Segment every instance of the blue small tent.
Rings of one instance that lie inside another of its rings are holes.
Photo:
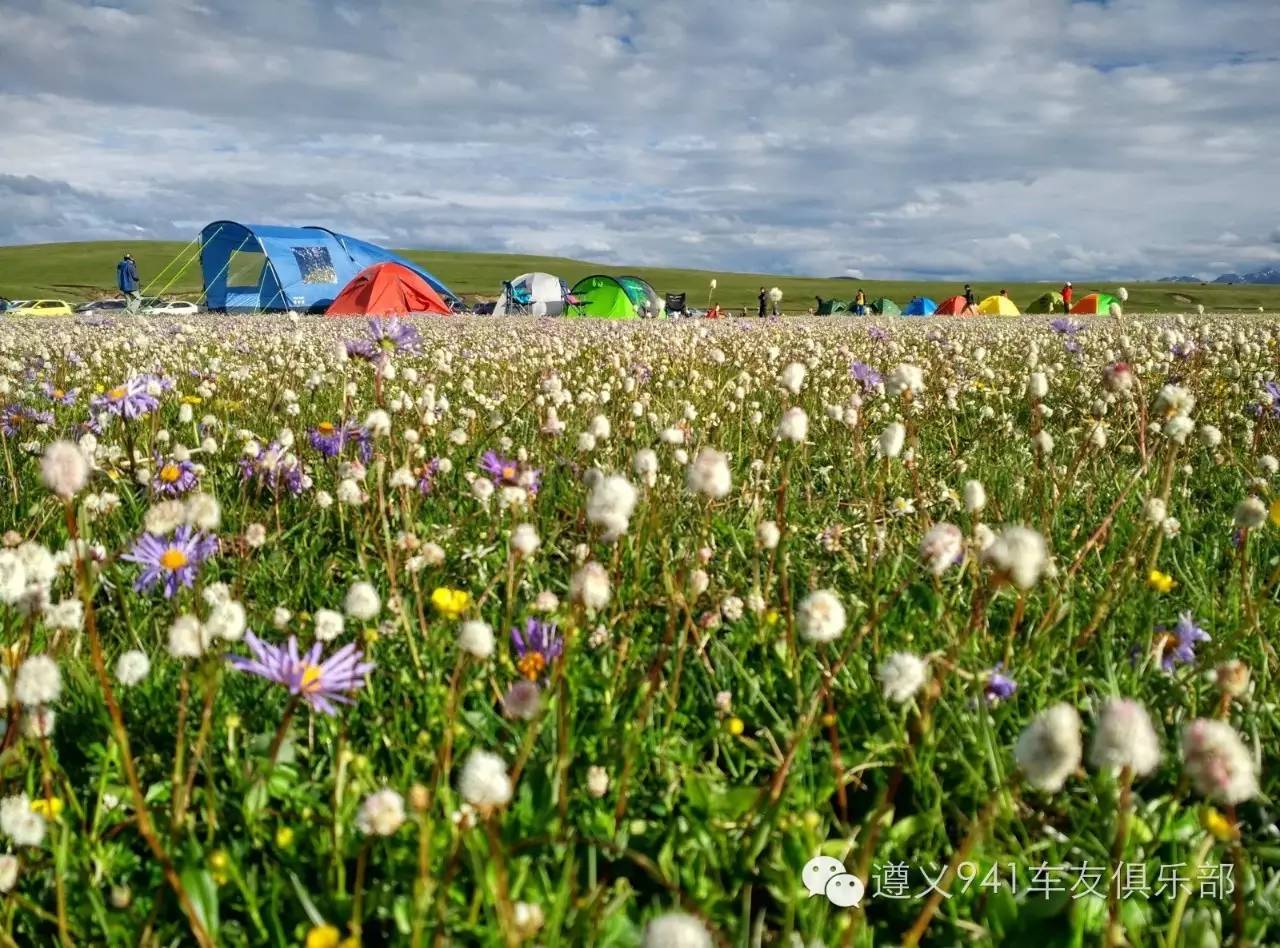
[[[344,287],[366,267],[383,262],[397,262],[418,274],[448,302],[459,298],[440,281],[416,264],[371,243],[315,226],[297,228],[266,225],[246,225],[228,221],[215,221],[201,231],[201,263],[205,303],[208,309],[234,312],[295,310],[323,312]],[[231,279],[243,279],[243,261],[234,257],[238,254],[260,255],[261,261],[249,260],[257,275],[253,284],[230,285]]]
[[[915,297],[908,302],[902,309],[901,314],[904,316],[930,316],[934,314],[937,308],[936,302],[929,298],[923,297]]]

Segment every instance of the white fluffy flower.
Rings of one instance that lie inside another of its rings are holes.
[[[892,397],[897,397],[905,393],[917,394],[923,391],[924,387],[922,368],[909,363],[903,363],[891,370],[885,380],[885,390]]]
[[[597,478],[587,498],[586,515],[588,523],[603,528],[606,541],[612,541],[626,533],[636,504],[637,494],[635,488],[622,476],[613,475]]]
[[[357,817],[357,827],[364,835],[392,836],[405,821],[405,810],[403,796],[388,787],[367,796],[360,807]]]
[[[502,806],[510,801],[513,787],[505,763],[499,756],[482,750],[473,750],[464,763],[459,780],[459,789],[465,801],[478,808]]]
[[[151,505],[144,517],[144,527],[146,531],[157,536],[166,536],[178,528],[185,520],[186,507],[182,501],[170,500]]]
[[[781,536],[781,532],[776,522],[772,520],[765,520],[758,525],[756,533],[757,541],[764,550],[773,550],[778,546]]]
[[[458,634],[458,645],[462,650],[479,659],[484,660],[489,658],[493,654],[495,646],[495,640],[492,628],[485,622],[478,620],[468,620],[461,623]]]
[[[82,601],[78,599],[65,599],[44,609],[43,619],[47,627],[56,630],[78,632],[83,628],[84,618],[84,609]]]
[[[1165,502],[1160,498],[1156,497],[1152,497],[1147,499],[1144,505],[1143,512],[1144,518],[1150,523],[1159,525],[1163,523],[1167,516],[1167,508]]]
[[[371,583],[364,581],[358,581],[350,586],[344,601],[344,610],[347,616],[361,622],[368,622],[376,618],[381,610],[381,603],[379,595]]]
[[[1027,387],[1027,393],[1028,397],[1034,400],[1040,400],[1044,398],[1048,391],[1048,379],[1044,372],[1037,371],[1031,373],[1028,378]]]
[[[43,817],[32,811],[30,798],[25,793],[5,798],[0,803],[0,831],[11,838],[16,846],[39,846],[43,840],[46,832],[46,825]]]
[[[205,623],[204,629],[205,635],[231,642],[239,641],[243,636],[248,622],[243,604],[231,599],[227,599],[211,607]]]
[[[11,854],[2,854],[0,858],[0,893],[9,893],[16,884],[20,866],[18,858]]]
[[[16,603],[25,593],[27,586],[27,571],[25,565],[15,552],[8,550],[0,550],[0,602],[9,605]]]
[[[171,656],[178,659],[197,658],[202,655],[209,639],[204,632],[201,623],[194,615],[184,614],[175,619],[168,631],[168,649]]]
[[[940,575],[950,567],[960,562],[964,551],[964,535],[958,527],[950,523],[940,522],[931,527],[922,538],[919,549],[921,557],[925,560],[931,572],[936,576]]]
[[[592,611],[603,609],[608,604],[610,597],[610,581],[606,569],[598,563],[588,562],[574,573],[570,581],[570,597]]]
[[[927,663],[914,654],[903,652],[892,653],[880,666],[877,673],[887,700],[896,703],[904,703],[911,700],[924,685],[927,678]]]
[[[148,656],[140,650],[130,650],[121,654],[117,662],[115,672],[120,683],[125,686],[133,686],[144,680],[149,673],[151,666]]]
[[[810,642],[830,642],[840,637],[845,627],[846,617],[844,607],[833,591],[827,590],[818,590],[811,593],[800,603],[797,613],[797,619],[801,636]]]
[[[727,455],[711,448],[702,448],[687,470],[686,484],[691,492],[702,494],[712,499],[720,499],[729,494],[732,484]]]
[[[391,431],[391,421],[387,412],[381,409],[376,409],[369,413],[364,422],[364,428],[372,435],[376,437],[386,436]]]
[[[61,676],[57,663],[47,655],[37,655],[28,658],[20,665],[14,683],[14,698],[23,706],[34,706],[48,704],[57,700],[61,692]]]
[[[1073,707],[1064,703],[1054,706],[1039,714],[1021,734],[1015,748],[1015,760],[1030,784],[1042,790],[1053,792],[1060,790],[1066,780],[1079,766],[1082,750],[1079,715]]]
[[[886,426],[879,435],[877,441],[877,447],[881,456],[885,458],[897,458],[901,453],[904,445],[906,431],[904,426],[899,422],[895,421]]]
[[[89,477],[89,464],[79,446],[71,441],[55,441],[46,448],[41,463],[41,474],[46,487],[54,494],[65,500],[69,500],[83,489]]]
[[[335,610],[325,609],[318,609],[314,615],[314,629],[316,640],[323,642],[332,641],[342,634],[345,628],[345,621],[343,615]]]
[[[184,507],[184,522],[203,530],[210,531],[217,529],[221,521],[221,507],[216,498],[206,493],[194,493],[187,498]]]
[[[673,912],[656,917],[645,928],[643,943],[643,948],[711,948],[713,941],[704,924],[697,918],[686,913]]]
[[[599,798],[604,796],[608,789],[609,783],[609,774],[603,767],[592,765],[587,772],[587,785],[588,791],[592,797]]]
[[[1184,731],[1182,743],[1186,772],[1200,794],[1216,802],[1226,805],[1240,804],[1258,794],[1259,789],[1254,758],[1231,726],[1221,721],[1198,719],[1191,722]]]
[[[780,385],[794,395],[799,393],[803,385],[807,372],[805,365],[799,362],[791,362],[781,372],[778,380]]]
[[[1267,518],[1267,508],[1261,500],[1251,495],[1237,504],[1234,514],[1234,523],[1236,527],[1243,529],[1255,529],[1265,523]]]
[[[541,542],[536,529],[532,524],[524,523],[516,526],[512,532],[510,542],[511,549],[518,557],[527,558],[533,555],[539,547]]]
[[[1145,776],[1155,769],[1160,759],[1159,741],[1147,711],[1138,703],[1130,699],[1112,698],[1104,704],[1099,714],[1098,725],[1088,758],[1093,766],[1100,769],[1128,767],[1135,776]]]
[[[1029,589],[1036,584],[1048,563],[1048,555],[1044,538],[1036,531],[1022,527],[1008,527],[995,537],[994,541],[982,551],[983,561],[999,574],[1013,582],[1020,589]]]
[[[803,408],[794,405],[784,413],[776,429],[776,437],[782,440],[801,443],[805,440],[808,430],[808,417]]]

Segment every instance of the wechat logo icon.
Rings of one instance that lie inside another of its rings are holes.
[[[802,871],[802,883],[811,896],[824,895],[831,904],[844,908],[857,906],[864,896],[865,888],[862,882],[855,876],[847,872],[843,864],[835,858],[826,856],[817,856],[807,861]]]

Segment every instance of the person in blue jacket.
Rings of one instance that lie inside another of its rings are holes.
[[[131,254],[126,253],[117,266],[117,284],[126,301],[126,308],[129,313],[136,313],[140,307],[141,298],[139,287],[139,279],[136,266]]]

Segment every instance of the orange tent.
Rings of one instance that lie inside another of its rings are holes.
[[[326,316],[386,316],[422,313],[449,315],[451,311],[439,294],[421,277],[409,268],[394,262],[383,262],[369,266],[356,275],[343,289],[326,310]]]
[[[967,305],[965,297],[957,295],[940,302],[934,312],[934,315],[960,315],[964,313]]]

